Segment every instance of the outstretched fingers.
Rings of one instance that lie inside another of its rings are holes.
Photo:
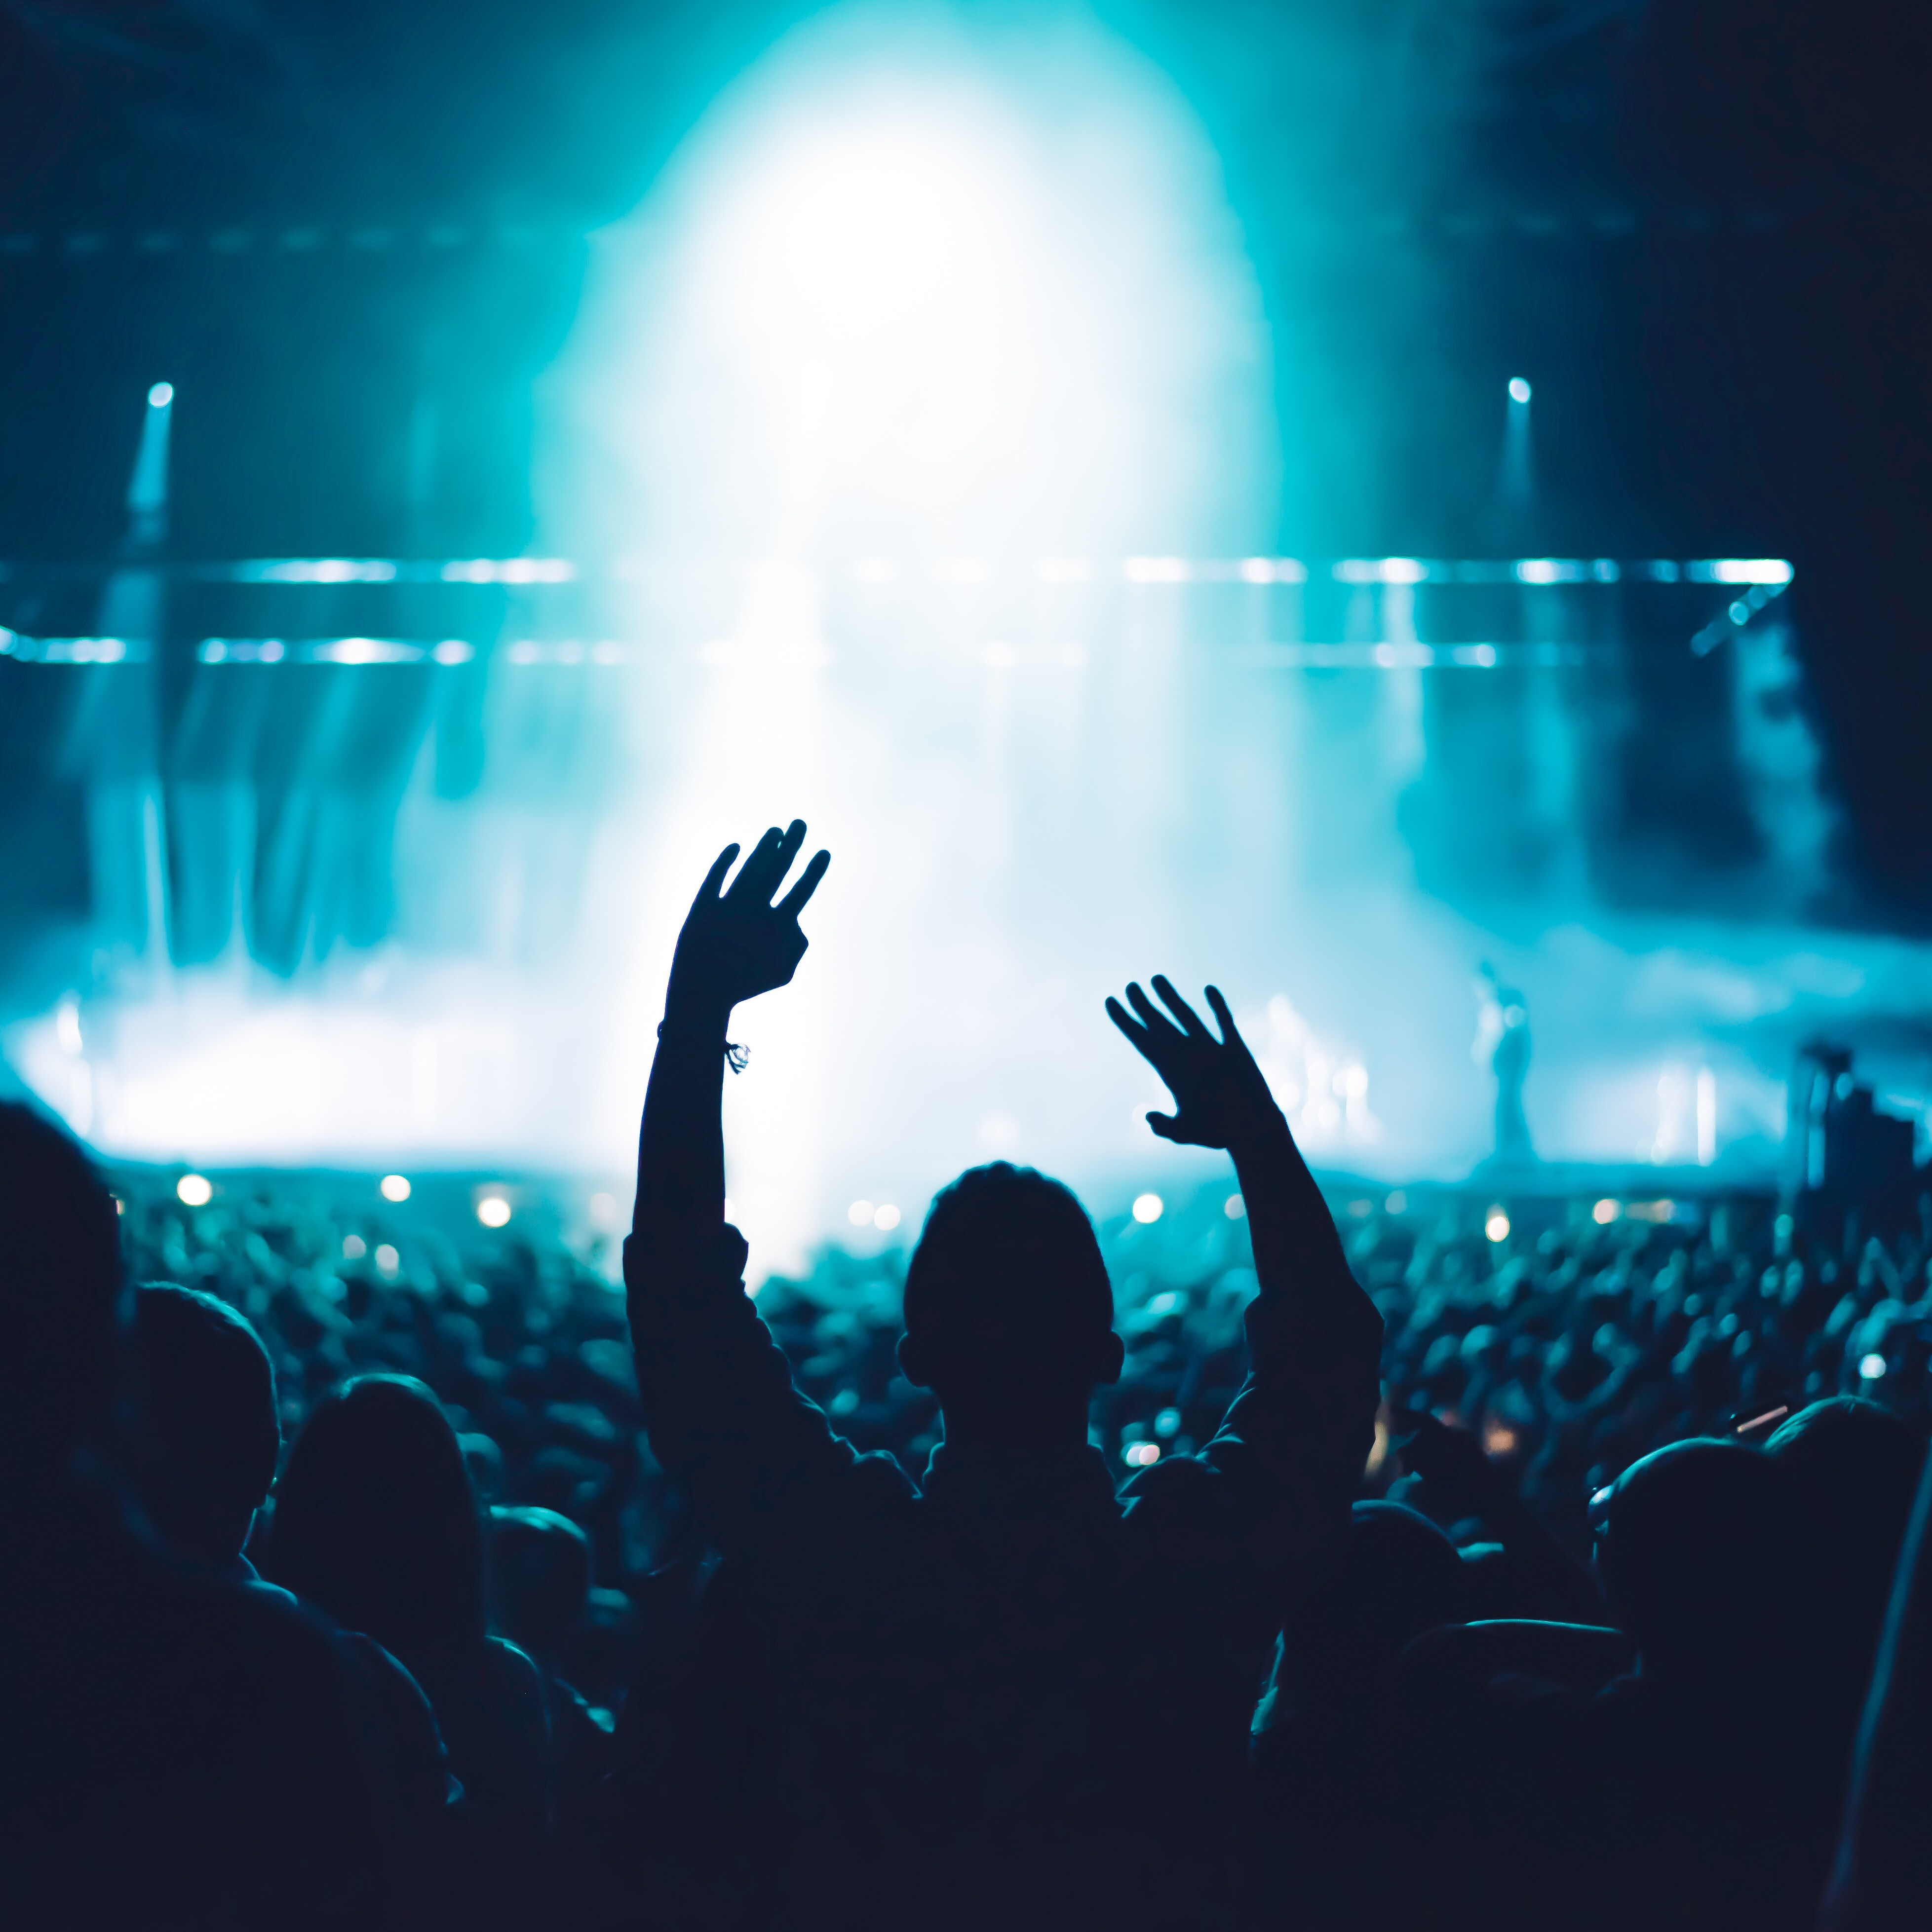
[[[1212,1042],[1212,1037],[1202,1020],[1164,974],[1155,974],[1152,982],[1155,991],[1173,1016],[1182,1030],[1193,1038]]]
[[[783,872],[776,863],[787,836],[775,826],[768,828],[753,846],[732,884],[729,894],[735,900],[749,901],[754,898],[768,902]]]
[[[814,855],[795,884],[780,903],[777,910],[782,915],[795,918],[810,898],[831,862],[829,850],[822,849]],[[804,829],[801,823],[795,827],[802,840]]]
[[[724,879],[741,848],[736,842],[727,845],[714,862],[702,883],[693,902],[694,908],[717,898],[721,894]]]
[[[1155,1006],[1137,982],[1130,982],[1126,989],[1128,1001],[1152,1036],[1161,1040],[1176,1040],[1181,1037],[1181,1030],[1168,1016]]]
[[[1246,1051],[1245,1042],[1239,1032],[1228,1004],[1218,987],[1210,985],[1205,988],[1205,996],[1221,1030],[1221,1044]]]

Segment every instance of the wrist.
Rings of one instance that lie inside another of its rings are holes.
[[[1263,1106],[1257,1107],[1231,1131],[1227,1144],[1229,1152],[1238,1160],[1248,1154],[1275,1152],[1284,1142],[1291,1146],[1294,1140],[1284,1113],[1272,1100]]]
[[[729,1009],[720,1013],[714,1009],[669,1006],[656,1031],[660,1042],[678,1045],[710,1053],[723,1054],[726,1048]]]
[[[659,1031],[660,1037],[677,1035],[702,1037],[714,1034],[721,1044],[727,1031],[734,1005],[730,1000],[704,994],[681,992],[675,988],[668,994]]]

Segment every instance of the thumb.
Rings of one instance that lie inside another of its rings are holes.
[[[1179,1138],[1178,1117],[1149,1112],[1146,1116],[1148,1124],[1155,1135],[1168,1141],[1177,1141]]]

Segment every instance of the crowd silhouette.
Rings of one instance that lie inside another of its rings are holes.
[[[678,940],[645,1109],[621,1291],[554,1244],[368,1256],[314,1201],[269,1192],[200,1216],[107,1180],[62,1130],[23,1105],[0,1104],[0,1426],[11,1567],[0,1599],[0,1882],[13,1924],[153,1927],[1048,1928],[1824,1927],[1852,1932],[1932,1923],[1916,1858],[1932,1799],[1932,1481],[1924,1454],[1928,1321],[1924,1236],[1819,1242],[1789,1225],[1570,1221],[1507,1253],[1453,1220],[1419,1227],[1387,1204],[1333,1218],[1217,989],[1206,1018],[1158,975],[1105,1007],[1173,1097],[1152,1131],[1230,1157],[1249,1260],[1122,1304],[1083,1206],[1060,1183],[1002,1162],[966,1172],[935,1198],[894,1303],[807,1282],[747,1292],[745,1243],[727,1220],[720,1099],[734,1008],[788,985],[807,948],[798,918],[827,870],[797,822],[711,868]]]

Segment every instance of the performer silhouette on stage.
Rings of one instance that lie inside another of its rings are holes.
[[[1497,1080],[1494,1161],[1499,1164],[1521,1165],[1535,1162],[1536,1156],[1522,1103],[1522,1090],[1532,1049],[1525,999],[1521,991],[1502,985],[1492,963],[1485,961],[1474,986],[1479,1004],[1478,1032],[1472,1048],[1473,1058],[1492,1070]]]

